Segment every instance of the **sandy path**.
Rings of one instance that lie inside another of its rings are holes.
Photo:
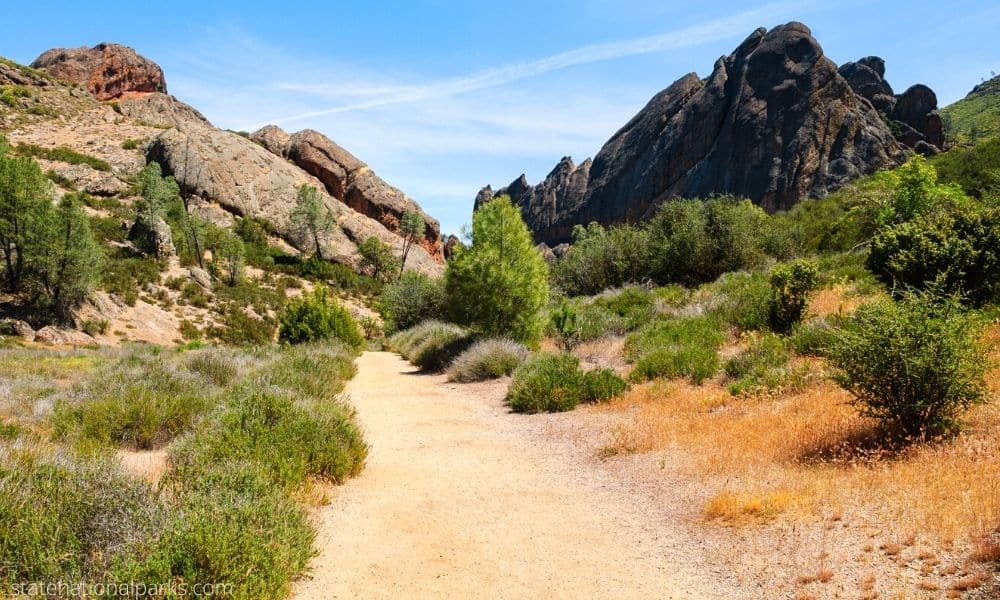
[[[678,541],[661,523],[651,522],[637,499],[612,485],[595,470],[575,467],[542,439],[519,432],[523,416],[508,414],[502,405],[503,384],[449,385],[442,376],[419,375],[395,354],[366,352],[358,361],[359,374],[347,387],[372,449],[363,474],[335,490],[332,502],[319,513],[318,556],[312,561],[310,576],[296,585],[294,597],[304,599],[363,597],[429,597],[684,598],[733,597],[720,587],[719,575],[703,579],[678,548]]]

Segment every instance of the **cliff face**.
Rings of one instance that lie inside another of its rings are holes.
[[[162,69],[154,62],[141,56],[131,48],[116,44],[102,43],[90,48],[84,47],[72,49],[59,48],[46,51],[32,63],[31,67],[43,70],[60,79],[83,86],[100,101],[113,100],[134,93],[166,92],[166,83]]]
[[[605,225],[646,219],[661,202],[673,197],[706,197],[716,193],[747,197],[769,211],[787,209],[806,197],[820,197],[861,176],[903,162],[907,153],[871,100],[858,93],[833,62],[827,58],[807,27],[799,23],[791,23],[769,30],[757,29],[731,54],[716,61],[712,74],[704,81],[691,72],[660,93],[606,143],[593,160],[574,170],[567,158],[539,185],[531,187],[523,177],[494,194],[508,194],[519,205],[537,240],[552,243],[566,242],[573,225],[597,221]],[[494,195],[492,188],[484,188],[477,198],[477,206]],[[894,97],[893,110],[905,101]],[[914,109],[914,114],[926,108],[924,103]]]

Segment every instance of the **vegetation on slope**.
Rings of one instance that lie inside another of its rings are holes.
[[[978,85],[964,98],[940,110],[944,120],[948,134],[961,143],[975,144],[992,137],[1000,136],[1000,75]]]

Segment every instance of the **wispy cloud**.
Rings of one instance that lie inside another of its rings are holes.
[[[512,64],[476,72],[462,77],[416,85],[360,87],[352,87],[283,83],[276,84],[276,89],[339,99],[360,97],[364,99],[322,109],[308,111],[273,119],[274,123],[283,124],[342,113],[441,98],[496,87],[570,67],[623,58],[696,46],[745,33],[765,19],[788,9],[792,2],[779,2],[727,17],[661,34],[613,42],[583,46],[531,61]],[[794,5],[801,8],[804,2],[798,2]]]

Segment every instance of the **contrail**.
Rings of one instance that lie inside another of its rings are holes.
[[[478,72],[459,78],[421,85],[389,87],[371,91],[380,96],[373,99],[284,117],[272,121],[278,124],[341,113],[445,97],[502,85],[573,66],[690,47],[747,33],[763,19],[777,12],[793,7],[802,12],[809,2],[780,2],[718,20],[665,33],[628,40],[579,47],[536,60],[508,65]],[[310,87],[290,85],[282,88],[308,92]]]

